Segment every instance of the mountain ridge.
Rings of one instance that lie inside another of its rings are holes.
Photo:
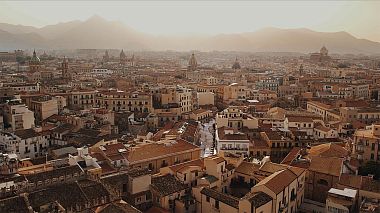
[[[93,48],[99,49],[118,48],[122,48],[132,50],[178,50],[183,51],[196,49],[203,51],[236,51],[259,52],[293,52],[308,53],[317,51],[324,45],[333,53],[372,54],[380,54],[380,43],[366,39],[357,38],[345,31],[331,32],[319,32],[306,28],[285,29],[273,27],[264,28],[253,32],[231,33],[224,33],[207,36],[173,36],[153,35],[146,33],[140,32],[118,21],[109,21],[97,15],[95,15],[84,21],[80,21],[76,20],[67,22],[63,22],[38,28],[37,27],[0,23],[0,48],[4,50],[36,48],[39,49],[70,49]]]

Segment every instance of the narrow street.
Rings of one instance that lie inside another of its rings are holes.
[[[202,151],[202,157],[206,157],[215,154],[215,150],[213,146],[213,136],[214,130],[213,125],[215,122],[215,120],[213,118],[211,121],[207,123],[201,124],[201,128],[200,132],[201,136],[200,138]]]

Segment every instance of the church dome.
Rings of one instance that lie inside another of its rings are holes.
[[[239,62],[237,58],[236,57],[234,64],[232,65],[232,69],[241,69],[240,63]]]
[[[33,55],[30,61],[32,63],[40,63],[40,61],[39,56],[38,58],[35,51],[33,51]]]
[[[122,48],[120,55],[120,59],[125,59],[126,57],[125,53],[124,52]]]
[[[327,56],[328,55],[328,51],[326,47],[324,45],[320,50],[320,54],[324,56]]]

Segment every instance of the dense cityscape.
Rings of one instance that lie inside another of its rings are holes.
[[[67,39],[66,43],[51,39],[42,40],[32,33],[63,34],[63,26],[72,26],[69,30],[93,32],[86,35],[89,39],[97,36],[93,28],[100,22],[102,27],[112,25],[97,15],[84,22],[70,22],[38,29],[0,23],[0,213],[220,213],[380,213],[380,48],[380,43],[353,37],[343,42],[346,33],[325,33],[319,42],[317,37],[323,35],[305,29],[288,31],[277,29],[265,30],[265,38],[272,34],[301,38],[298,42],[318,43],[318,47],[308,52],[298,49],[291,51],[275,38],[255,51],[230,47],[241,45],[226,35],[219,42],[199,39],[198,45],[225,44],[222,50],[205,50],[198,46],[191,50],[154,50],[131,48],[125,42],[118,48],[80,47],[81,43],[88,45],[85,40]],[[159,38],[159,44],[182,42],[181,40]],[[118,43],[110,34],[110,44]],[[272,49],[277,45],[285,49]]]

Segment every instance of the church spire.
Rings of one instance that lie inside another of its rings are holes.
[[[232,69],[237,70],[237,69],[241,69],[241,67],[237,57],[236,56],[234,64],[232,65]]]
[[[197,62],[195,56],[195,55],[193,52],[189,60],[188,66],[188,70],[193,71],[195,71],[197,68]]]

